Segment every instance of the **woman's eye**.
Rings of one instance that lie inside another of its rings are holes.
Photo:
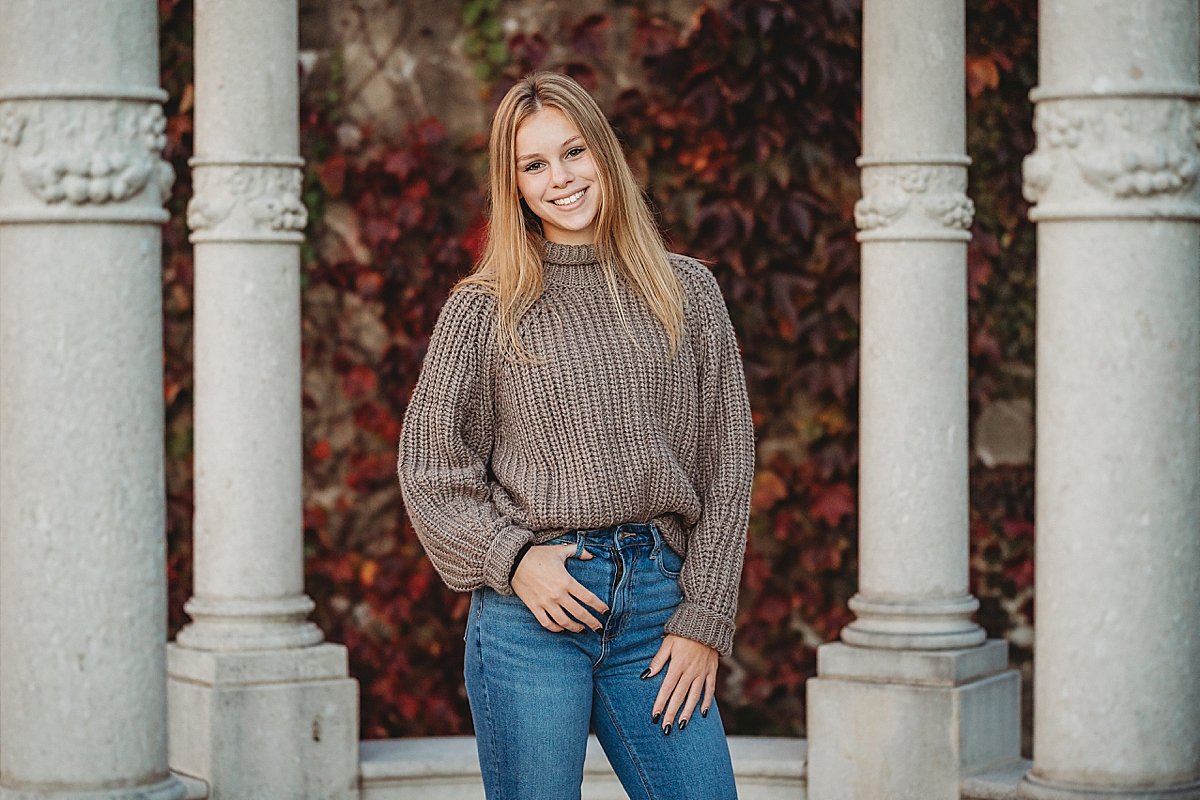
[[[524,171],[528,172],[540,166],[542,162],[538,161],[534,161],[529,163],[524,167]]]
[[[584,152],[585,148],[581,147],[573,147],[567,153],[568,158],[572,158]]]

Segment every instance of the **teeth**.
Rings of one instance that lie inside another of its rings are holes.
[[[581,198],[585,190],[582,189],[569,197],[558,200],[552,201],[554,204],[562,206],[568,205],[576,201]]]

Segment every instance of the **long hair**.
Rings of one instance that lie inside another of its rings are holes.
[[[622,275],[665,329],[673,358],[682,338],[684,291],[668,260],[667,252],[650,212],[646,197],[635,181],[613,129],[593,98],[573,79],[557,73],[538,71],[528,74],[505,94],[493,117],[489,145],[489,223],[482,255],[471,274],[457,283],[454,289],[471,284],[484,286],[496,296],[501,354],[526,363],[543,363],[545,359],[530,352],[520,340],[518,326],[523,315],[542,294],[541,221],[519,196],[515,146],[518,128],[531,114],[549,108],[557,109],[573,123],[592,152],[602,196],[596,219],[595,250],[623,328],[634,338],[618,290],[618,275]]]

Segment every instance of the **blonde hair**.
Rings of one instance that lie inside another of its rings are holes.
[[[596,219],[595,251],[623,328],[634,338],[618,292],[617,275],[623,276],[661,323],[668,336],[671,357],[676,354],[682,337],[684,291],[668,260],[667,252],[650,212],[646,198],[630,170],[613,129],[593,98],[573,78],[538,70],[527,75],[507,92],[493,116],[489,146],[489,222],[483,252],[471,275],[456,283],[454,290],[466,285],[482,285],[496,296],[501,353],[527,363],[544,363],[544,359],[526,350],[517,332],[520,319],[542,293],[541,221],[521,199],[518,188],[515,144],[518,128],[530,115],[550,107],[562,112],[578,130],[591,151],[596,168],[601,200]]]

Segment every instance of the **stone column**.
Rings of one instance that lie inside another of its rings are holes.
[[[158,68],[156,4],[151,0],[2,0],[0,9],[0,596],[0,798],[46,798],[179,800],[186,789],[168,773],[165,664],[166,618],[160,230],[174,173],[160,156],[166,137]]]
[[[969,159],[965,156],[964,12],[962,0],[922,0],[904,3],[869,2],[864,7],[863,155],[859,160],[864,195],[855,208],[862,259],[860,375],[859,592],[849,603],[857,618],[841,633],[845,643],[865,647],[930,650],[969,647],[982,643],[986,635],[970,618],[979,603],[968,592],[968,427],[967,410],[966,249],[974,208],[965,192]]]
[[[1200,798],[1200,225],[1200,100],[1197,0],[1130,3],[1119,0],[1042,0],[1040,14],[1040,82],[1034,91],[1037,149],[1024,162],[1025,191],[1038,229],[1037,538],[1034,765],[1020,788],[1026,798]]]
[[[195,12],[195,157],[192,161],[195,194],[187,210],[195,251],[195,594],[185,607],[192,620],[169,650],[172,768],[208,781],[214,799],[255,797],[348,798],[357,795],[357,684],[348,678],[345,647],[322,643],[322,632],[305,618],[314,607],[303,586],[299,250],[306,224],[298,134],[297,4],[272,0],[198,0]]]
[[[1018,676],[1007,668],[1007,644],[985,641],[985,632],[970,619],[978,604],[968,591],[968,473],[966,252],[974,206],[965,193],[969,160],[965,154],[964,3],[960,0],[867,0],[864,5],[862,198],[854,208],[862,248],[859,518],[860,590],[849,603],[856,616],[837,642],[819,648],[818,677],[808,683],[809,792],[812,799],[890,797],[957,798],[963,774],[1018,757]]]

